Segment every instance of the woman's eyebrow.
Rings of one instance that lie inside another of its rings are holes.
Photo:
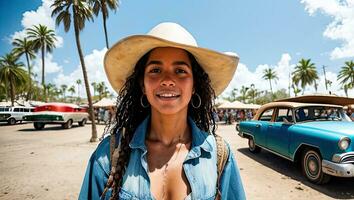
[[[173,62],[173,65],[185,65],[189,67],[190,67],[190,64],[186,63],[188,62],[182,61],[177,61]]]

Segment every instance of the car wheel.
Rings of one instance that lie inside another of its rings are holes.
[[[311,149],[306,149],[308,150],[303,151],[302,161],[301,165],[302,169],[302,172],[307,179],[311,182],[318,184],[322,184],[326,183],[330,180],[331,176],[322,172],[322,159],[320,154],[315,150]]]
[[[249,150],[250,152],[255,153],[259,153],[261,150],[261,148],[256,145],[254,140],[253,137],[250,137],[248,140]]]
[[[73,121],[74,120],[69,119],[66,123],[61,126],[65,129],[70,129],[72,127]]]
[[[85,126],[85,125],[87,121],[87,119],[85,118],[80,122],[78,122],[79,126],[83,126],[81,127]]]
[[[34,122],[34,124],[33,124],[35,129],[38,130],[42,130],[44,128],[45,124],[43,123],[38,122]]]
[[[9,125],[13,125],[16,124],[16,119],[12,118],[10,118],[9,120],[8,118],[8,123]]]

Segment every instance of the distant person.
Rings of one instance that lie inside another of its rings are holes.
[[[215,134],[216,125],[213,119],[213,99],[225,89],[232,78],[238,62],[238,57],[198,47],[194,38],[187,30],[175,23],[161,23],[152,29],[148,35],[137,35],[124,38],[107,51],[104,61],[104,65],[107,77],[115,91],[119,91],[116,117],[112,131],[98,146],[90,159],[80,193],[79,199],[203,199],[246,199],[236,161],[228,144]]]

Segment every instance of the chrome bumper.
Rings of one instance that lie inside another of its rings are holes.
[[[324,160],[322,160],[322,171],[327,174],[334,176],[341,177],[354,177],[354,163],[335,163],[330,161]]]

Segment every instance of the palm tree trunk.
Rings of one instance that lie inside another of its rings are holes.
[[[92,124],[91,129],[92,127],[92,135],[90,141],[90,142],[94,142],[98,141],[97,134],[97,133],[94,114],[93,112],[93,108],[91,95],[89,87],[89,85],[86,68],[84,61],[84,59],[80,43],[79,30],[76,20],[75,14],[74,15],[74,21],[75,35],[77,47],[81,64],[82,68],[85,86],[89,107],[89,113],[91,120]],[[75,11],[75,7],[73,7],[73,13],[76,13]]]
[[[11,105],[14,106],[15,92],[14,87],[14,83],[10,74],[10,91]]]
[[[273,94],[272,88],[271,79],[269,79],[271,92]]]
[[[45,81],[45,70],[44,72],[45,68],[45,58],[44,54],[45,54],[44,50],[44,46],[43,45],[41,49],[42,57],[42,79],[43,95],[43,101],[47,102],[46,101],[46,96]]]
[[[26,98],[26,102],[27,101],[31,98],[31,90],[32,84],[31,73],[31,69],[29,59],[27,51],[25,54],[26,56],[27,64],[28,68],[29,80],[29,86]]]
[[[105,37],[106,45],[107,49],[109,49],[108,37],[106,23],[106,19],[107,13],[106,15],[105,9],[102,9],[103,24],[104,28]],[[106,8],[104,7],[106,6],[104,1],[103,0],[103,5],[101,5],[102,8]]]

